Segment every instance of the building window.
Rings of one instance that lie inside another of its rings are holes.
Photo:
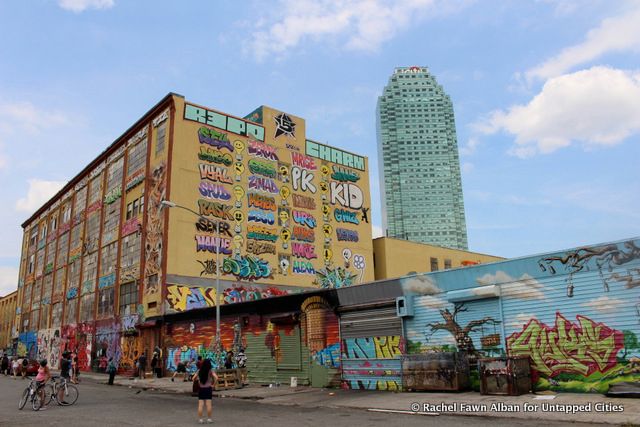
[[[50,228],[51,232],[54,232],[57,228],[57,221],[58,219],[57,214],[51,218],[50,224]]]
[[[79,224],[72,228],[71,235],[71,239],[70,248],[73,250],[77,250],[80,248],[83,228],[83,224]]]
[[[27,270],[27,274],[31,274],[34,272],[35,254],[32,254],[29,258],[28,268]]]
[[[66,300],[65,318],[64,321],[65,324],[72,324],[76,323],[77,302],[76,298],[70,300]]]
[[[94,311],[95,297],[95,293],[89,293],[81,297],[80,306],[80,321],[85,322],[90,321],[94,319]]]
[[[165,121],[157,127],[156,136],[156,145],[155,156],[157,157],[164,149],[165,142],[166,136],[166,121]]]
[[[100,211],[92,213],[87,219],[86,224],[86,240],[84,244],[83,253],[89,253],[93,252],[98,249],[98,243],[100,227]]]
[[[48,304],[43,304],[41,307],[39,329],[48,329],[49,327],[49,321],[50,305]]]
[[[60,302],[59,303],[53,304],[52,309],[51,326],[53,327],[57,327],[61,326],[62,320],[62,314],[63,304],[64,303]]]
[[[59,239],[58,243],[58,247],[56,263],[57,267],[66,264],[68,256],[69,233],[64,233]]]
[[[450,259],[445,259],[444,262],[444,269],[451,269],[452,265],[452,263]]]
[[[104,245],[109,243],[118,238],[118,229],[120,221],[120,203],[114,203],[107,206],[108,211],[105,215],[104,224],[102,234],[102,240],[101,244]]]
[[[124,237],[122,240],[121,255],[121,259],[120,268],[122,269],[130,267],[139,263],[140,257],[140,236],[137,232]]]
[[[127,176],[131,175],[135,172],[145,167],[146,164],[147,140],[146,138],[136,145],[130,148],[128,152],[127,163]]]
[[[102,195],[102,174],[100,174],[91,181],[89,191],[89,196],[88,204],[91,205],[95,203],[101,199]]]
[[[54,288],[53,292],[54,296],[57,296],[62,295],[64,288],[64,281],[65,277],[66,269],[65,267],[58,269],[55,274],[54,283]]]
[[[431,270],[429,271],[438,271],[438,259],[433,257],[430,258]]]
[[[136,307],[138,300],[138,284],[136,280],[132,282],[126,283],[120,285],[119,313],[121,315],[128,315],[136,312]]]
[[[89,292],[93,292],[95,289],[95,285],[97,274],[97,266],[98,254],[94,253],[89,255],[84,258],[83,271],[82,277],[83,279],[82,294]]]
[[[106,276],[115,272],[117,260],[117,242],[115,242],[103,248],[101,252],[100,263],[100,277]]]
[[[98,318],[108,318],[113,316],[114,312],[114,288],[112,285],[111,287],[102,289],[99,291],[98,302]]]
[[[81,270],[80,265],[80,260],[76,260],[76,261],[70,264],[68,268],[69,269],[68,278],[68,289],[73,288],[79,288],[80,282],[79,284]]]
[[[37,239],[38,231],[37,227],[33,227],[31,231],[29,242],[29,247],[33,247],[36,245]]]
[[[71,204],[69,203],[63,207],[63,215],[62,224],[66,224],[70,221],[71,217]]]
[[[87,187],[85,186],[77,192],[75,196],[75,203],[74,207],[75,213],[76,215],[84,211],[86,206],[87,192]]]
[[[42,275],[44,270],[44,261],[45,251],[46,250],[42,249],[37,252],[36,263],[36,277],[38,277]]]
[[[113,162],[110,166],[108,170],[107,181],[107,193],[114,189],[122,184],[124,158],[120,157],[119,159]]]

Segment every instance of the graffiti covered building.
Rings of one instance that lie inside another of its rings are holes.
[[[48,358],[54,367],[63,350],[77,351],[80,368],[101,370],[113,356],[123,370],[131,370],[137,357],[158,347],[166,350],[164,317],[214,307],[217,299],[223,305],[267,299],[317,289],[341,288],[373,280],[368,163],[367,158],[307,139],[304,119],[263,106],[242,119],[187,102],[181,95],[169,94],[152,108],[23,224],[24,232],[16,309],[17,349],[34,357]],[[190,346],[189,337],[177,343],[175,335],[172,348]],[[216,296],[215,281],[219,263],[221,294]],[[269,333],[263,318],[257,322]],[[171,201],[176,207],[170,208],[161,201]]]
[[[442,272],[400,278],[405,300],[399,313],[403,316],[407,353],[416,353],[466,350],[473,358],[505,355],[530,357],[536,388],[581,392],[606,392],[609,385],[619,381],[640,381],[640,239],[630,239],[624,241],[588,246],[566,251],[517,259]]]

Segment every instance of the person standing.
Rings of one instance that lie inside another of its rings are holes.
[[[29,362],[27,357],[24,357],[22,360],[21,367],[21,371],[22,379],[26,379],[27,369]]]
[[[212,423],[212,393],[214,384],[216,384],[218,380],[218,376],[212,368],[210,359],[205,359],[201,367],[194,376],[194,382],[198,381],[200,385],[198,393],[198,411],[199,423],[204,423],[203,416],[203,411],[205,404],[207,411],[207,423]]]
[[[77,355],[74,351],[71,355],[71,381],[73,384],[77,384],[77,373],[78,367],[77,362],[78,360]]]
[[[43,358],[40,362],[37,375],[35,379],[37,385],[36,389],[39,396],[40,402],[39,410],[46,409],[45,404],[45,388],[44,386],[51,377],[49,369],[47,365],[47,360]]]
[[[8,375],[9,371],[9,359],[5,353],[2,357],[2,360],[0,364],[0,371],[6,376]]]
[[[113,357],[111,357],[108,362],[107,371],[109,375],[108,385],[113,385],[114,383],[114,379],[117,371],[117,367]]]
[[[157,367],[159,359],[159,355],[157,351],[154,351],[152,357],[151,364],[150,362],[152,373],[153,375],[157,375],[159,379],[159,373],[158,375]]]
[[[146,366],[147,361],[146,352],[143,352],[138,359],[139,371],[139,378],[144,380],[145,376]]]
[[[69,352],[65,351],[62,355],[62,358],[60,362],[60,376],[66,381],[70,381],[72,373],[71,361],[71,357]],[[64,402],[64,387],[61,387],[58,393],[58,402]]]
[[[20,366],[19,362],[17,357],[14,356],[12,362],[13,379],[15,380],[19,370]]]

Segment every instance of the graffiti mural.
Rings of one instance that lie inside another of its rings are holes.
[[[587,376],[595,372],[608,372],[616,366],[618,353],[624,346],[624,332],[612,329],[601,323],[597,323],[584,316],[577,316],[577,323],[570,322],[557,312],[554,327],[550,327],[540,322],[536,319],[531,319],[521,332],[512,334],[507,340],[508,349],[511,355],[522,355],[529,356],[532,360],[534,369],[543,374],[553,377],[563,372],[576,373]]]
[[[95,337],[95,348],[96,356],[99,362],[100,369],[105,369],[109,359],[113,358],[113,359],[118,366],[122,357],[121,342],[121,327],[119,323],[111,321],[112,322],[106,322],[101,326],[96,326]]]
[[[93,324],[85,323],[81,323],[77,324],[71,324],[63,326],[61,333],[61,351],[68,351],[77,354],[79,369],[85,371],[90,370],[91,366],[92,355],[94,334],[94,328]]]
[[[38,354],[37,342],[38,338],[35,331],[26,332],[20,333],[18,338],[17,355],[20,357],[27,357],[31,359],[36,359]]]
[[[383,337],[367,337],[343,339],[342,344],[342,363],[344,383],[348,388],[368,390],[384,390],[399,391],[401,387],[401,357],[404,353],[404,345],[400,336],[385,336]]]
[[[222,269],[224,274],[230,274],[235,276],[239,280],[247,280],[249,281],[267,278],[272,278],[272,271],[267,261],[257,257],[251,256],[236,256],[236,257],[224,259]]]
[[[354,280],[357,276],[357,274],[350,272],[344,268],[340,267],[331,268],[327,267],[316,271],[316,281],[319,286],[324,289],[336,289],[353,285],[355,283]]]
[[[162,244],[164,228],[164,222],[160,202],[165,199],[166,189],[166,165],[162,162],[152,171],[151,178],[151,183],[149,193],[149,201],[146,207],[147,211],[147,224],[145,248],[145,264],[144,279],[145,283],[144,288],[146,294],[156,294],[159,290],[159,284],[163,282],[161,277],[157,277],[157,280],[149,281],[150,276],[161,275],[161,270]]]
[[[38,360],[46,359],[50,368],[53,369],[58,369],[59,362],[61,353],[60,352],[61,340],[59,328],[52,328],[49,329],[38,330],[38,339],[37,343],[38,355]]]
[[[215,288],[197,287],[174,285],[167,286],[167,302],[170,309],[180,312],[200,308],[215,307]],[[228,304],[254,301],[277,296],[289,295],[290,291],[286,291],[275,287],[263,287],[240,285],[236,285],[222,290],[220,304]]]

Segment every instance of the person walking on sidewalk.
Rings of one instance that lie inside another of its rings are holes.
[[[113,357],[111,357],[108,362],[107,371],[109,375],[108,385],[113,385],[114,383],[114,379],[117,371],[117,367]]]
[[[20,365],[17,357],[14,356],[12,362],[12,369],[13,379],[15,380],[20,368]]]
[[[214,384],[216,384],[218,380],[218,376],[212,368],[210,359],[205,359],[201,367],[194,376],[194,382],[198,381],[200,385],[198,393],[198,411],[199,423],[204,423],[203,416],[203,410],[206,403],[207,410],[207,423],[212,423],[212,392]]]

